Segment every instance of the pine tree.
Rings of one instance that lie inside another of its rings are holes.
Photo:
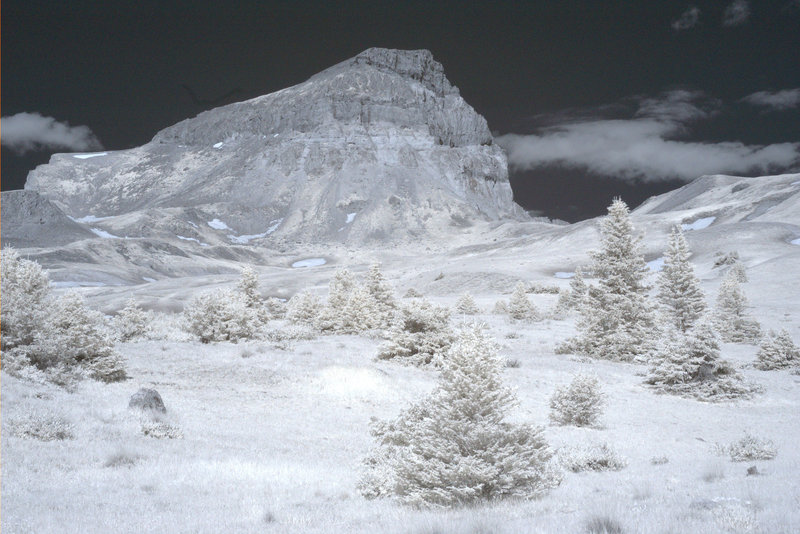
[[[326,306],[321,310],[317,319],[317,326],[320,331],[330,333],[342,332],[343,313],[351,297],[351,294],[357,286],[356,282],[351,272],[346,269],[338,269],[335,273],[329,284],[329,292]]]
[[[651,349],[650,339],[654,323],[647,297],[648,287],[644,281],[648,270],[640,250],[640,239],[635,237],[627,206],[621,199],[616,199],[609,208],[609,214],[601,224],[601,250],[592,253],[592,271],[598,278],[598,285],[589,287],[577,325],[579,330],[578,337],[567,342],[569,347],[581,353],[597,358],[624,361],[645,358]]]
[[[242,292],[225,289],[219,289],[195,297],[184,309],[184,317],[187,330],[198,337],[202,343],[226,341],[235,342],[246,339],[254,339],[262,336],[265,323],[258,309],[249,307],[246,297]]]
[[[674,226],[669,236],[668,246],[664,256],[664,266],[659,277],[659,291],[658,296],[662,307],[668,319],[679,331],[684,332],[691,328],[705,310],[706,306],[705,299],[692,266],[689,262],[690,252],[682,231],[679,226]]]
[[[715,313],[715,325],[723,340],[727,342],[742,343],[751,343],[757,341],[760,336],[760,324],[746,313],[747,300],[740,286],[737,273],[730,270],[723,280],[719,290]]]
[[[557,388],[550,400],[551,411],[549,416],[551,421],[560,425],[591,426],[596,424],[602,412],[605,397],[601,391],[599,381],[596,376],[577,374],[568,386]]]
[[[374,424],[373,431],[379,445],[366,460],[368,471],[360,484],[362,493],[367,497],[392,496],[403,503],[419,507],[446,507],[504,498],[534,498],[559,484],[561,475],[549,463],[553,453],[544,441],[542,429],[528,425],[514,425],[504,420],[516,403],[515,393],[502,382],[503,359],[498,357],[495,344],[478,325],[464,330],[448,353],[436,388],[429,396],[406,410],[394,421]]]
[[[581,267],[577,267],[573,276],[570,281],[569,289],[560,291],[558,300],[554,308],[552,315],[557,318],[565,316],[572,310],[580,310],[586,298],[588,288],[583,277],[583,272]]]
[[[758,369],[765,370],[782,369],[787,367],[800,365],[800,349],[793,341],[788,331],[782,328],[779,334],[771,330],[762,340],[760,348],[756,356],[757,360],[756,365]]]
[[[435,306],[424,300],[417,300],[404,305],[395,317],[393,326],[384,334],[388,340],[379,347],[377,359],[392,359],[397,358],[400,362],[412,365],[421,366],[430,364],[441,365],[441,359],[450,347],[454,339],[450,323],[450,310],[445,307]]]
[[[750,396],[756,390],[753,386],[746,384],[740,374],[726,361],[721,359],[719,341],[709,318],[703,318],[696,323],[694,327],[684,333],[675,329],[662,341],[662,347],[654,359],[654,363],[645,381],[660,391],[699,398],[710,401],[732,399]]]
[[[301,293],[294,295],[287,304],[286,319],[292,323],[316,327],[322,304],[320,298],[307,289]]]
[[[455,309],[458,313],[468,315],[474,315],[480,312],[476,304],[474,299],[469,292],[462,294],[458,299],[455,304]]]
[[[507,306],[508,315],[511,319],[525,321],[535,321],[541,319],[541,315],[534,305],[529,299],[527,295],[527,286],[522,282],[518,282],[510,299]]]
[[[260,306],[261,300],[261,296],[258,290],[258,286],[259,282],[258,275],[254,269],[250,266],[247,266],[242,269],[241,276],[237,284],[237,289],[244,295],[247,306],[253,308]]]
[[[390,327],[394,314],[397,309],[397,303],[393,289],[383,275],[378,264],[372,264],[367,275],[366,288],[374,303],[371,311],[369,320],[371,328],[378,329],[385,329]]]

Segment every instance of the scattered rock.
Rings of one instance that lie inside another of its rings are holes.
[[[747,476],[755,476],[760,475],[760,473],[756,465],[753,465],[747,468]]]
[[[162,413],[166,413],[166,408],[159,393],[153,389],[142,388],[130,397],[129,408],[136,408],[142,410],[150,410]]]

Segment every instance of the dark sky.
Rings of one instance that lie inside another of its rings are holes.
[[[6,0],[2,2],[2,189],[20,189],[29,170],[63,148],[45,147],[20,155],[8,118],[20,113],[36,113],[73,126],[87,126],[107,150],[130,148],[148,142],[157,131],[208,108],[265,94],[303,81],[312,75],[371,46],[431,50],[461,94],[488,122],[499,138],[509,152],[515,197],[525,208],[572,220],[601,213],[615,194],[634,204],[707,172],[753,175],[800,170],[800,0],[696,2],[647,1],[417,2],[223,2]]]

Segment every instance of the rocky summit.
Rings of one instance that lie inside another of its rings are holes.
[[[513,203],[504,151],[494,144],[485,119],[466,103],[428,50],[403,51],[373,48],[311,77],[307,82],[267,95],[211,110],[158,132],[150,143],[134,149],[93,154],[57,154],[29,174],[25,189],[37,192],[73,219],[95,221],[99,230],[110,236],[176,238],[194,244],[252,244],[283,245],[294,242],[359,244],[414,241],[484,221],[525,218],[521,209]]]

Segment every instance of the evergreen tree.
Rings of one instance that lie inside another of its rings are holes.
[[[578,337],[567,342],[568,348],[596,358],[624,361],[645,358],[652,347],[650,339],[654,323],[647,297],[648,287],[644,281],[648,270],[640,251],[640,239],[635,236],[627,205],[621,199],[616,199],[609,208],[609,214],[601,224],[601,250],[592,253],[592,271],[598,278],[598,285],[589,287],[577,325],[579,330]]]
[[[504,362],[497,354],[495,343],[477,326],[463,330],[445,359],[438,385],[429,396],[406,410],[394,421],[374,424],[373,431],[379,445],[366,460],[368,471],[360,484],[362,493],[368,497],[391,496],[406,504],[421,507],[445,507],[470,504],[504,497],[528,498],[537,497],[560,483],[560,474],[549,464],[552,454],[543,437],[543,429],[527,425],[513,425],[504,419],[517,402],[513,390],[503,385],[502,376]]]
[[[597,424],[604,404],[604,396],[601,391],[598,377],[580,374],[575,376],[568,386],[557,388],[550,400],[550,419],[553,423],[561,425],[590,426]]]
[[[569,289],[560,291],[558,300],[555,306],[553,313],[554,317],[562,317],[572,310],[580,310],[586,298],[588,288],[583,277],[583,272],[581,267],[577,267],[573,276],[570,281]]]
[[[450,324],[450,310],[445,307],[435,306],[424,300],[417,300],[404,305],[395,317],[393,326],[385,334],[387,341],[380,346],[377,359],[391,359],[395,358],[404,363],[420,366],[431,364],[440,365],[440,361],[453,342],[453,334]]]
[[[658,297],[667,318],[679,331],[684,332],[691,328],[705,310],[706,304],[699,282],[689,261],[690,252],[683,233],[679,226],[674,226],[669,236],[667,249],[664,255],[664,266],[659,277],[659,290]]]
[[[745,383],[740,374],[726,361],[720,358],[720,343],[709,318],[703,318],[692,328],[685,333],[673,328],[670,335],[665,337],[645,381],[661,391],[713,401],[747,397],[757,389]]]
[[[458,299],[455,304],[455,310],[459,313],[467,315],[474,315],[480,312],[476,304],[474,299],[469,292],[462,294]]]
[[[258,290],[258,283],[259,285],[258,275],[254,269],[250,266],[246,266],[241,273],[241,277],[237,284],[237,289],[244,295],[247,306],[253,308],[260,306],[261,300],[261,296]]]
[[[370,297],[374,302],[371,306],[372,308],[369,319],[370,327],[376,329],[385,329],[390,327],[394,314],[397,309],[397,303],[393,288],[386,280],[378,264],[372,264],[367,275],[366,288]]]
[[[763,339],[759,350],[756,356],[757,360],[756,367],[762,370],[782,369],[792,366],[796,366],[800,364],[800,349],[794,343],[790,335],[784,328],[778,333],[771,330]]]
[[[757,341],[760,336],[760,324],[746,313],[747,300],[740,286],[736,272],[730,270],[723,280],[719,290],[715,313],[715,325],[723,340],[727,342],[742,343],[751,343]]]
[[[322,305],[320,298],[307,289],[301,293],[294,295],[289,301],[287,305],[286,318],[289,322],[309,326],[316,326]]]
[[[15,347],[31,345],[34,341],[35,334],[45,319],[48,310],[50,296],[49,277],[38,263],[19,257],[19,253],[10,247],[2,248],[0,259],[0,293],[2,297],[2,306],[0,306],[0,339],[3,353]]]
[[[522,282],[518,282],[510,299],[507,306],[507,311],[510,318],[515,320],[528,321],[535,321],[541,319],[541,315],[533,303],[528,298],[526,285]]]
[[[336,333],[342,331],[343,314],[350,298],[357,285],[352,273],[346,269],[338,269],[335,273],[329,284],[329,291],[327,304],[321,311],[317,319],[317,326],[321,332]]]

